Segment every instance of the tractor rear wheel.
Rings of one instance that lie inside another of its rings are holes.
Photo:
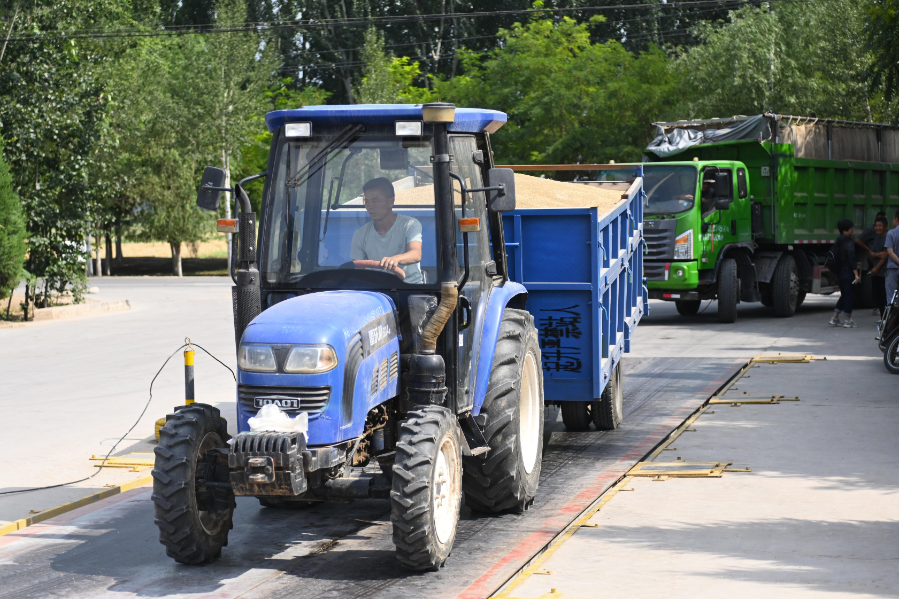
[[[601,396],[600,400],[594,401],[591,407],[591,414],[593,422],[598,430],[615,430],[623,420],[623,403],[624,393],[620,363],[615,368]]]
[[[508,510],[523,511],[530,506],[537,491],[543,451],[544,402],[541,356],[533,315],[523,310],[506,309],[501,324],[488,389],[481,411],[484,417],[483,430],[490,451],[482,455],[466,457],[463,484],[467,506],[476,511],[494,513]]]
[[[207,405],[194,403],[167,417],[167,422],[160,430],[160,441],[154,451],[155,457],[153,492],[151,498],[154,504],[155,520],[160,532],[160,541],[166,548],[167,555],[178,562],[191,565],[209,563],[221,555],[221,548],[227,544],[228,534],[233,525],[232,518],[235,501],[230,487],[216,486],[204,486],[204,482],[220,482],[227,480],[227,461],[222,459],[226,454],[218,450],[227,449],[228,432],[225,419],[221,417],[218,409]]]
[[[462,485],[461,476],[462,471],[460,433],[456,419],[450,411],[440,406],[424,406],[409,412],[407,420],[401,424],[392,479],[391,504],[391,520],[393,524],[393,540],[398,560],[412,570],[438,570],[447,558],[452,548],[455,537],[461,502]]]

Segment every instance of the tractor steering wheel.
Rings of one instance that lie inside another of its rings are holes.
[[[348,268],[373,270],[392,273],[402,280],[406,279],[406,273],[399,267],[388,268],[382,267],[379,261],[375,260],[352,260],[341,265],[341,268]]]

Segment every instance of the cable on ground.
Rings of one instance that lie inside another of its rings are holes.
[[[188,343],[184,343],[175,350],[164,362],[151,381],[149,389],[149,397],[137,419],[127,432],[121,436],[111,449],[93,474],[84,478],[64,483],[39,487],[10,491],[0,492],[0,495],[6,495],[45,490],[62,487],[86,481],[91,479],[99,474],[106,465],[107,461],[118,446],[133,430],[144,416],[153,398],[152,391],[153,384],[170,360],[182,349],[188,346]],[[195,343],[191,343],[192,346],[200,349],[214,360],[229,370],[236,382],[236,377],[233,370],[203,347]]]

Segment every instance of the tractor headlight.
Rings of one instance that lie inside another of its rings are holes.
[[[693,258],[692,253],[692,237],[693,233],[691,228],[689,230],[678,236],[675,241],[674,254],[674,258],[677,260],[689,260]]]
[[[277,371],[277,367],[273,351],[271,347],[266,345],[245,345],[241,344],[238,355],[238,363],[240,368],[245,371],[258,372],[273,372]]]
[[[299,346],[292,348],[284,365],[284,371],[287,373],[320,373],[327,372],[336,367],[337,363],[336,355],[333,348],[327,345],[319,346]]]

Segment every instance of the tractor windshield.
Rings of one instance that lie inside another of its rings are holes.
[[[391,127],[368,126],[331,127],[321,135],[299,139],[283,138],[276,150],[274,176],[270,177],[267,202],[263,213],[260,268],[263,279],[270,284],[295,283],[308,274],[331,269],[368,270],[382,272],[386,286],[401,282],[414,285],[434,283],[437,279],[435,204],[431,161],[431,138],[427,135],[414,138],[397,137]]]

